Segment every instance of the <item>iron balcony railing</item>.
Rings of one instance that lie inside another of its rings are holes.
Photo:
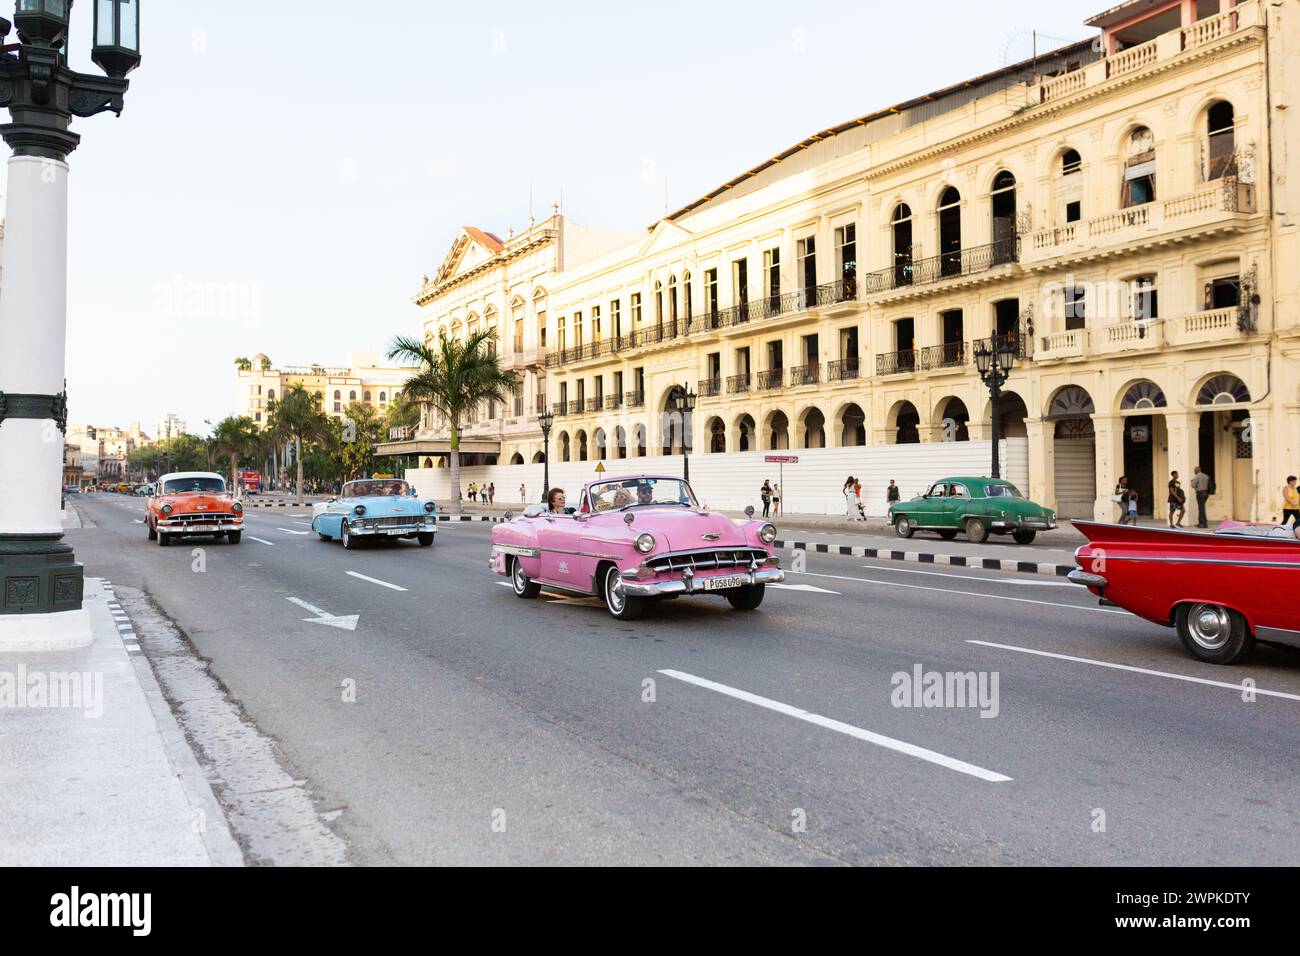
[[[820,383],[820,363],[812,363],[790,368],[790,386],[813,385]]]
[[[568,413],[571,415],[576,415],[581,413],[583,409],[583,399],[577,399],[575,400],[570,400],[568,407]]]
[[[832,361],[828,365],[828,371],[827,380],[833,382],[838,381],[857,380],[860,375],[860,357],[851,357]]]
[[[721,388],[721,377],[714,377],[698,381],[698,395],[701,397],[715,397],[719,395]]]
[[[751,373],[740,374],[729,376],[727,380],[727,390],[729,394],[733,394],[748,393],[751,388]]]
[[[778,389],[782,387],[784,379],[784,369],[782,368],[764,370],[759,372],[757,386],[759,390],[769,390]]]
[[[966,361],[967,347],[964,342],[952,342],[939,345],[927,347],[920,350],[920,369],[925,370],[956,367],[964,365]]]
[[[937,256],[916,260],[902,259],[893,266],[864,275],[864,290],[868,295],[907,286],[929,284],[949,278],[979,273],[1003,264],[1018,262],[1020,257],[1020,237],[1012,237],[985,245],[950,251]]]
[[[567,403],[563,401],[559,401],[553,404],[552,408],[553,416],[562,417],[567,414]]]
[[[587,398],[585,408],[587,412],[595,412],[600,410],[603,404],[603,399],[600,395],[596,397]]]
[[[604,406],[605,410],[617,410],[620,402],[620,397],[619,393],[615,393],[604,397]]]
[[[888,353],[877,354],[877,375],[884,375],[914,372],[916,367],[916,350],[901,350]]]
[[[638,408],[643,407],[645,398],[644,391],[629,391],[625,393],[625,404],[630,408]]]
[[[1010,345],[1014,351],[1018,359],[1030,358],[1029,349],[1033,338],[1022,331],[1012,331],[974,340],[971,344],[971,357],[973,358],[975,352],[982,348],[995,352],[1004,345]]]

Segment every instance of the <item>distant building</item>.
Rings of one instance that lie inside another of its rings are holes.
[[[355,403],[373,408],[381,416],[398,397],[403,386],[412,373],[412,369],[381,365],[378,353],[349,353],[347,366],[329,367],[318,365],[292,365],[276,368],[263,353],[253,357],[251,370],[237,370],[236,415],[249,417],[259,430],[266,426],[275,403],[289,385],[299,382],[319,400],[321,410],[331,417],[341,418],[349,405]]]
[[[156,440],[160,442],[173,440],[186,432],[186,423],[173,413],[167,413],[164,418],[158,420],[155,426]]]

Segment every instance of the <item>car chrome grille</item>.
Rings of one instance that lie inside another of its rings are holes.
[[[398,527],[412,525],[416,525],[421,522],[421,518],[413,515],[404,515],[406,516],[382,517],[371,519],[366,519],[366,524],[375,527]]]
[[[646,566],[659,573],[677,571],[689,568],[696,570],[703,570],[727,568],[742,568],[747,570],[752,562],[762,563],[768,558],[767,552],[761,548],[734,548],[706,549],[686,552],[677,552],[655,556],[646,561]]]
[[[174,526],[202,525],[231,522],[237,520],[237,516],[231,513],[189,513],[177,515],[163,516],[162,521]]]

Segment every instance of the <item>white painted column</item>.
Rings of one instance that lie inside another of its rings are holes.
[[[67,285],[68,166],[62,162],[34,157],[17,156],[9,159],[2,283],[0,287],[0,389],[6,393],[55,394],[64,391]],[[60,508],[64,435],[52,421],[8,418],[0,429],[0,534],[58,534],[62,532]]]

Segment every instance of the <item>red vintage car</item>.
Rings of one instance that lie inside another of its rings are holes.
[[[220,474],[204,472],[179,472],[166,474],[157,479],[156,494],[148,496],[145,521],[149,540],[156,540],[160,546],[167,546],[172,540],[197,535],[225,538],[230,544],[239,544],[244,525],[243,505],[228,493],[224,479]]]
[[[1178,529],[1159,529],[1084,521],[1072,522],[1089,540],[1075,551],[1078,568],[1068,575],[1070,581],[1083,585],[1102,599],[1102,604],[1120,607],[1155,623],[1175,627],[1185,647],[1198,660],[1227,665],[1242,660],[1253,650],[1256,640],[1300,647],[1300,603],[1294,599],[1300,584],[1300,540],[1290,528],[1225,521],[1213,535]]]

